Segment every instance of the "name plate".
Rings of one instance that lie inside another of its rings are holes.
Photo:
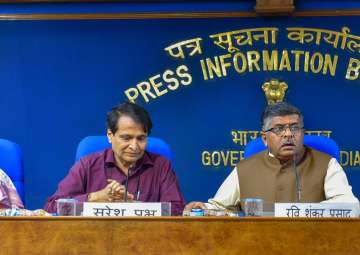
[[[162,208],[161,203],[104,203],[100,203],[84,202],[83,215],[84,216],[110,217],[139,216],[161,216]]]
[[[294,218],[298,217],[315,218],[322,218],[326,217],[335,218],[352,218],[359,217],[359,204],[343,203],[275,203],[275,217],[283,217]]]

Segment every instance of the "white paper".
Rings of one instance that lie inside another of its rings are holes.
[[[294,218],[298,217],[315,218],[322,218],[326,217],[337,218],[350,218],[359,217],[359,204],[343,203],[275,203],[275,217],[285,217]]]
[[[138,216],[140,217],[143,216],[161,216],[161,203],[130,203],[132,202],[126,203],[102,203],[84,202],[83,215],[84,216],[110,217]]]

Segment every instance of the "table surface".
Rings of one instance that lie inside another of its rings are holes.
[[[344,219],[328,218],[298,218],[294,219],[266,217],[124,217],[0,217],[1,242],[0,247],[1,254],[267,254],[360,254],[360,219],[348,218]]]

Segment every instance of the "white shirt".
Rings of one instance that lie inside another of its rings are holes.
[[[324,189],[326,200],[322,201],[322,203],[358,203],[359,201],[352,192],[352,188],[349,184],[345,173],[341,166],[334,157],[329,162],[324,184]],[[230,174],[222,184],[216,193],[214,198],[209,199],[206,205],[209,209],[231,209],[240,204],[240,192],[239,181],[236,166]]]

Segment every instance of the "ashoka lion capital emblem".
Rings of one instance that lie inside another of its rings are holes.
[[[280,82],[279,80],[275,79],[271,79],[270,81],[266,82],[262,85],[262,88],[265,93],[265,94],[268,104],[273,104],[278,102],[282,102],[284,99],[287,88],[288,90],[288,85],[284,82]]]

